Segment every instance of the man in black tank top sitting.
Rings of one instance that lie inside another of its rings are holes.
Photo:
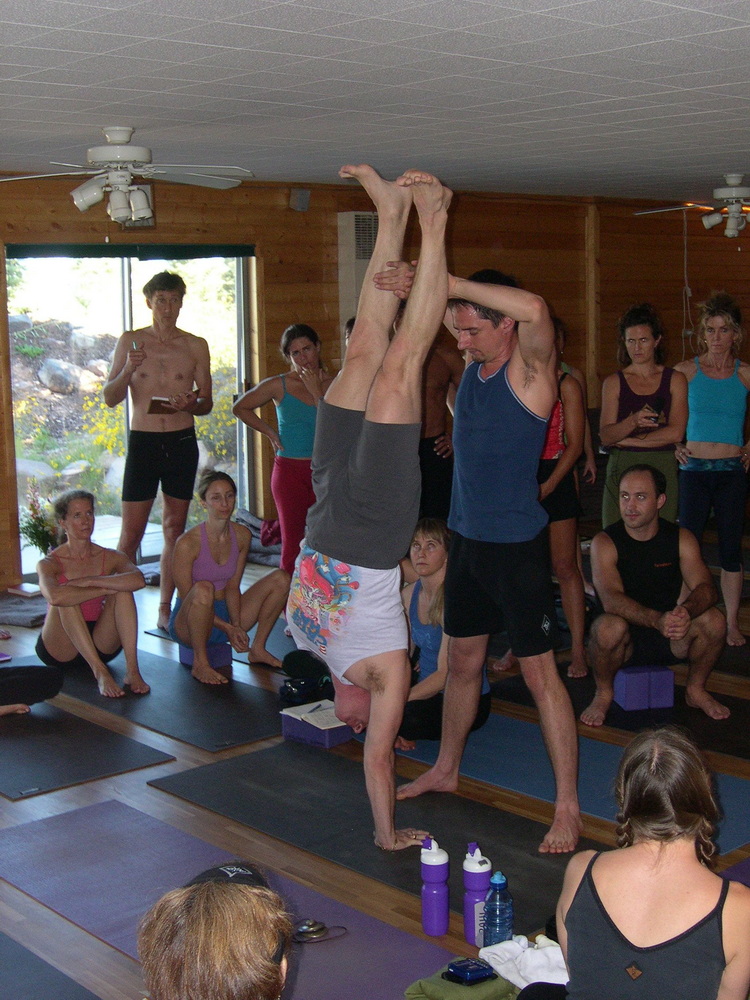
[[[594,586],[605,613],[593,621],[588,652],[596,683],[596,696],[580,717],[584,725],[602,726],[612,701],[614,676],[622,666],[645,665],[672,665],[686,660],[689,666],[685,696],[687,705],[701,709],[711,718],[724,719],[731,713],[706,691],[705,684],[723,648],[726,625],[725,617],[715,606],[719,595],[692,532],[659,518],[659,512],[666,500],[666,477],[654,467],[645,464],[632,466],[621,476],[619,487],[620,520],[595,536],[590,550]]]

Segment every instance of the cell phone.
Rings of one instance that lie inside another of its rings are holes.
[[[491,965],[480,959],[464,958],[451,962],[442,977],[448,981],[460,984],[469,985],[488,980],[498,978]]]

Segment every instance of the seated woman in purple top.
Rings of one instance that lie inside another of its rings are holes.
[[[249,661],[280,668],[281,662],[266,650],[265,643],[286,602],[289,586],[289,575],[282,570],[276,570],[255,583],[242,595],[240,587],[252,533],[245,527],[231,521],[236,501],[236,484],[225,472],[206,471],[198,484],[198,495],[208,520],[184,533],[175,545],[173,569],[178,598],[170,618],[169,631],[172,638],[194,650],[193,676],[203,683],[216,684],[227,683],[227,678],[211,667],[206,646],[229,641],[236,652],[248,652]],[[246,632],[257,623],[258,627],[252,645]]]

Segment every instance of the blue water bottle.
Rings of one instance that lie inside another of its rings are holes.
[[[440,936],[447,933],[449,924],[449,891],[447,882],[449,873],[449,859],[446,851],[440,848],[436,840],[428,837],[424,839],[421,854],[421,874],[423,883],[421,892],[422,912],[422,924],[425,935]]]
[[[465,940],[471,945],[481,947],[483,940],[482,922],[485,900],[490,886],[491,868],[491,861],[483,856],[477,844],[473,842],[468,845],[463,865],[464,895],[463,907]]]
[[[513,903],[512,898],[507,888],[507,880],[502,872],[497,871],[491,877],[489,890],[485,901],[483,931],[483,946],[487,947],[512,938],[513,934]]]

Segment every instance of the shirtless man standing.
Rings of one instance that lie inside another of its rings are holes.
[[[286,615],[296,644],[323,659],[344,688],[370,696],[369,722],[364,749],[365,778],[374,820],[375,844],[388,852],[422,844],[423,830],[395,830],[394,744],[409,689],[408,634],[400,598],[399,560],[408,547],[417,518],[420,489],[418,446],[420,433],[422,368],[446,309],[447,277],[444,238],[451,193],[429,174],[410,169],[393,184],[382,179],[370,166],[344,166],[339,174],[359,180],[373,201],[380,217],[377,239],[361,293],[357,315],[342,369],[319,404],[313,462],[316,503],[308,513],[306,537],[296,564]],[[399,259],[412,202],[416,207],[422,232],[422,250],[404,316],[390,344],[389,337],[399,303],[395,294],[376,288],[373,278],[390,260]]]
[[[122,526],[118,549],[135,562],[137,549],[143,537],[160,481],[163,494],[162,523],[164,542],[160,563],[161,582],[158,627],[167,629],[173,592],[172,555],[175,542],[184,531],[193,491],[198,459],[198,450],[194,427],[194,416],[208,414],[213,407],[209,349],[206,340],[179,329],[176,325],[186,288],[181,276],[164,271],[152,277],[142,290],[153,317],[150,327],[123,334],[116,347],[108,380],[103,389],[105,403],[110,407],[121,404],[130,388],[132,415],[122,493]]]

